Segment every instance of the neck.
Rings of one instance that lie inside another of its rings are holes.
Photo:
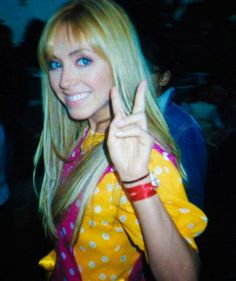
[[[94,120],[89,120],[89,125],[90,129],[96,133],[96,132],[101,133],[105,133],[108,128],[111,121],[111,119],[110,118],[106,118],[108,119],[101,120],[98,122],[92,121]]]

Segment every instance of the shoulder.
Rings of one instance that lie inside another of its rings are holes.
[[[174,117],[176,122],[179,124],[183,124],[190,126],[199,127],[199,125],[193,116],[178,105],[174,103],[171,103],[166,109],[165,114],[164,114],[167,119],[172,120]]]
[[[172,103],[166,110],[164,115],[169,128],[172,135],[176,141],[181,137],[187,135],[190,137],[192,137],[196,135],[198,135],[202,136],[202,131],[200,126],[194,117],[190,114],[181,108],[181,107],[174,103]]]

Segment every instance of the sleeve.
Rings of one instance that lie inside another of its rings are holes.
[[[204,188],[206,176],[207,166],[207,158],[206,147],[205,143],[200,127],[196,125],[197,126],[183,126],[179,132],[178,136],[176,140],[181,152],[181,161],[184,168],[188,177],[184,183],[189,201],[201,208],[203,208],[204,204]]]
[[[48,271],[52,271],[54,269],[56,262],[56,252],[55,250],[51,250],[47,255],[40,259],[39,263],[38,264],[46,270]]]
[[[194,249],[198,250],[197,246],[194,240],[194,238],[201,234],[205,229],[207,225],[207,218],[203,211],[188,201],[180,175],[174,164],[169,159],[166,152],[161,153],[153,149],[149,165],[149,171],[157,182],[159,187],[158,186],[157,192],[164,206],[180,233],[185,239]],[[133,242],[139,249],[145,251],[140,227],[131,204],[128,202],[120,206],[118,213],[118,218]]]

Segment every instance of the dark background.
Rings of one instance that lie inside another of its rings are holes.
[[[117,1],[126,9],[137,28],[142,40],[164,42],[173,53],[174,81],[177,90],[176,103],[183,101],[193,90],[203,89],[210,89],[214,94],[211,102],[217,105],[225,126],[225,131],[217,135],[214,145],[207,146],[209,158],[207,179],[205,191],[206,196],[205,211],[209,219],[208,229],[197,239],[202,262],[201,281],[236,281],[236,237],[235,224],[236,220],[235,211],[235,187],[233,175],[236,171],[235,158],[235,117],[236,73],[236,14],[235,1],[195,1],[184,6],[183,1]],[[8,203],[0,207],[1,231],[1,254],[3,261],[0,266],[0,280],[5,281],[15,280],[24,281],[42,281],[45,273],[38,267],[37,262],[48,250],[50,246],[44,237],[39,216],[37,210],[37,199],[32,186],[33,157],[42,127],[42,119],[40,77],[36,54],[36,48],[40,34],[45,22],[39,19],[33,18],[26,28],[22,42],[16,46],[12,43],[12,31],[3,22],[0,27],[0,121],[4,124],[7,141],[7,177],[11,195]]]

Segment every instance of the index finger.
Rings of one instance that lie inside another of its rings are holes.
[[[111,91],[111,99],[112,109],[115,117],[118,113],[121,113],[123,116],[124,114],[122,106],[121,97],[120,99],[119,93],[116,87],[114,86]]]
[[[144,112],[145,110],[145,92],[147,83],[146,80],[142,80],[138,86],[135,97],[134,104],[133,108],[132,113]]]

